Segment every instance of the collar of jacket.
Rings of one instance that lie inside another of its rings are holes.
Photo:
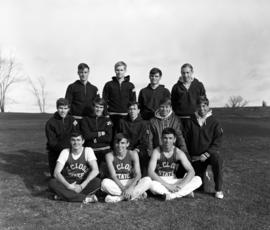
[[[207,118],[211,116],[212,116],[212,110],[209,110],[207,114],[203,117],[202,117],[197,113],[199,112],[195,112],[195,116],[198,124],[201,126],[205,123],[206,123]]]
[[[127,121],[132,122],[139,122],[143,120],[140,114],[139,113],[136,119],[132,121],[129,115],[127,118]]]
[[[54,114],[54,118],[58,120],[62,120],[66,119],[69,115],[67,114],[65,118],[63,118],[58,114],[60,113],[56,112]]]
[[[125,81],[129,82],[130,80],[130,75],[128,75],[124,77],[124,83]],[[114,81],[117,81],[118,83],[117,77],[116,76],[112,77],[113,82]]]
[[[80,80],[76,80],[76,82],[74,83],[82,85],[84,86],[84,85]],[[91,84],[90,83],[88,80],[87,83],[85,85]]]
[[[173,113],[173,111],[169,111],[171,112],[165,117],[160,116],[160,111],[159,110],[160,109],[156,110],[155,115],[155,117],[161,120],[164,120],[169,118]]]
[[[148,84],[147,88],[151,89],[152,90],[157,90],[159,88],[164,88],[165,86],[160,84],[159,86],[158,84],[158,87],[154,89],[151,87],[151,84]]]
[[[184,80],[182,76],[179,77],[179,82],[183,84],[185,84]],[[192,78],[190,84],[194,81],[195,78]]]

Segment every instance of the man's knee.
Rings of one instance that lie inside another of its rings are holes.
[[[218,165],[216,166],[221,166],[222,168],[223,163],[223,159],[220,155],[219,153],[212,153],[210,157],[210,164],[213,166]]]

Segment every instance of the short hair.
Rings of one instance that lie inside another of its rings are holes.
[[[81,136],[83,140],[84,138],[81,132],[79,131],[75,131],[77,132],[72,132],[70,138],[77,137]]]
[[[132,106],[137,105],[138,109],[140,108],[139,103],[136,101],[130,101],[128,104],[128,108],[130,108]]]
[[[127,66],[127,64],[125,62],[121,61],[120,61],[118,62],[114,65],[114,69],[115,69],[119,66],[124,66],[126,70]]]
[[[181,71],[185,68],[187,67],[190,68],[190,69],[193,73],[193,66],[191,64],[187,63],[183,64],[181,67]]]
[[[159,106],[164,105],[170,105],[171,107],[171,101],[170,97],[164,97],[166,98],[162,98],[160,101]]]
[[[117,133],[114,138],[114,144],[117,143],[119,143],[122,139],[126,139],[129,143],[129,138],[126,134],[122,133]]]
[[[89,66],[85,63],[80,63],[78,66],[78,70],[84,70],[86,67],[89,71]]]
[[[175,138],[177,135],[175,129],[169,127],[164,129],[163,128],[162,135],[163,136],[167,134],[173,134]]]
[[[153,75],[157,73],[161,76],[162,76],[162,71],[158,68],[155,67],[151,69],[149,73],[149,75]]]
[[[69,108],[70,105],[68,100],[64,98],[59,98],[56,102],[56,108],[58,108],[60,106],[68,106]]]
[[[106,101],[102,98],[98,97],[94,99],[93,104],[94,106],[96,104],[101,105],[105,107],[106,105]]]
[[[207,95],[202,95],[204,96],[199,96],[199,97],[196,102],[197,105],[206,104],[208,107],[209,105],[209,101],[207,97],[205,96]]]

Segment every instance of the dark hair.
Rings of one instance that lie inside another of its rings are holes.
[[[181,71],[185,68],[187,67],[190,68],[190,69],[193,73],[193,66],[191,64],[187,63],[183,64],[181,67]]]
[[[127,66],[127,64],[125,62],[121,61],[120,61],[116,63],[114,67],[115,70],[118,66],[124,66],[126,70]]]
[[[160,69],[155,67],[156,68],[152,68],[149,73],[149,75],[153,75],[157,73],[161,76],[162,76],[162,71]]]
[[[103,114],[105,116],[106,116],[108,112],[107,109],[107,104],[105,100],[102,98],[98,97],[96,98],[95,98],[93,102],[93,106],[95,106],[97,104],[98,105],[102,105],[104,107]]]
[[[88,65],[84,63],[80,63],[78,66],[78,70],[84,70],[86,67],[89,71],[89,66]]]
[[[136,101],[130,101],[128,104],[128,108],[129,108],[134,105],[137,105],[138,108],[140,108],[139,103]]]
[[[58,108],[60,106],[68,106],[69,108],[70,105],[68,100],[64,98],[59,98],[56,102],[56,108]]]
[[[128,143],[129,141],[129,139],[127,135],[123,133],[117,133],[114,138],[114,144],[117,143],[118,143],[123,139],[127,139]]]
[[[70,138],[74,137],[78,137],[81,136],[82,138],[83,139],[84,139],[82,133],[78,131],[74,132],[72,132]]]
[[[175,137],[176,137],[176,133],[175,129],[171,128],[165,128],[162,132],[162,136],[163,136],[167,134],[173,134],[174,136]]]
[[[209,106],[209,101],[207,97],[205,96],[207,95],[202,95],[204,96],[200,96],[197,100],[196,103],[198,104],[196,105],[207,104],[205,105]]]
[[[170,97],[164,97],[166,98],[162,98],[160,101],[159,106],[164,105],[162,104],[167,104],[165,105],[169,104],[171,107],[171,101]]]

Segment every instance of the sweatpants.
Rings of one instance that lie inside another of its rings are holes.
[[[189,194],[199,187],[201,186],[202,182],[200,177],[196,176],[194,176],[191,181],[178,191],[173,193],[171,192],[164,186],[159,182],[153,180],[152,183],[150,190],[153,194],[163,195],[164,194],[170,194],[171,199],[178,198],[185,196]],[[182,180],[174,177],[161,177],[165,182],[170,184],[174,184]]]
[[[50,189],[54,192],[62,199],[66,201],[73,202],[82,202],[86,197],[87,196],[93,194],[99,190],[101,181],[100,179],[96,177],[97,178],[92,179],[88,184],[81,192],[82,193],[76,193],[75,191],[67,189],[64,185],[55,179],[52,179],[50,180],[48,185]]]
[[[192,162],[196,175],[201,176],[199,177],[204,178],[204,175],[207,169],[207,166],[210,165],[212,166],[213,176],[213,177],[215,184],[215,190],[218,191],[222,191],[223,181],[223,160],[219,154],[215,153],[211,153],[210,157],[205,161],[204,162],[198,161],[196,161]]]
[[[122,191],[118,185],[111,179],[107,178],[106,178],[102,180],[101,186],[101,190],[108,194],[115,196],[121,196],[122,192]],[[144,177],[140,179],[134,188],[133,192],[132,197],[131,199],[135,199],[149,189],[150,189],[152,181],[150,177]],[[126,179],[128,180],[121,180],[122,185],[124,186],[128,184],[130,180],[131,179]]]
[[[60,154],[60,152],[58,152],[48,151],[48,160],[50,173],[52,178],[54,178],[54,168],[55,170],[57,160]]]

